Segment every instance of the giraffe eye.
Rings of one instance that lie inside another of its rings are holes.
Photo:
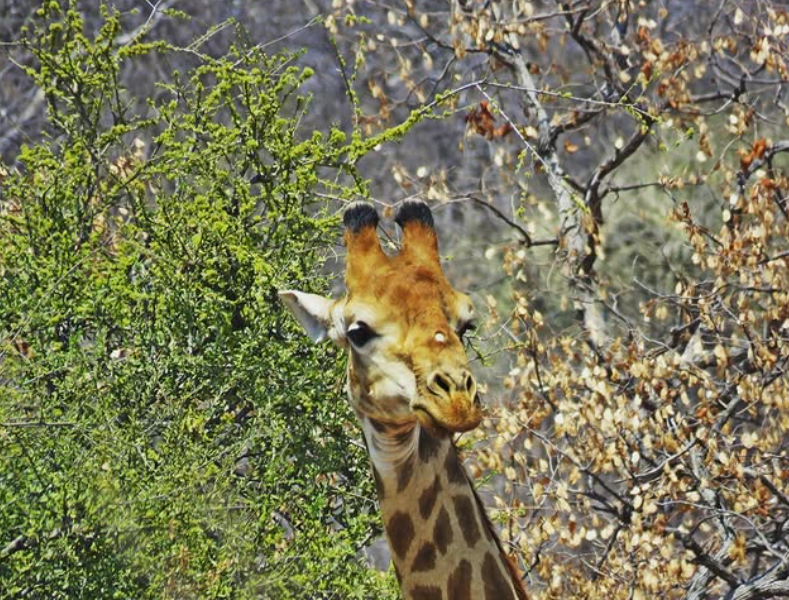
[[[350,326],[347,332],[347,337],[355,347],[360,348],[364,346],[372,339],[378,336],[367,324],[362,321],[357,321]]]
[[[476,324],[472,321],[467,321],[459,326],[457,333],[458,337],[462,340],[467,333],[476,330]]]

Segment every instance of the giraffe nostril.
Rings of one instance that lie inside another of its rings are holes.
[[[434,381],[437,386],[446,393],[449,394],[451,393],[451,386],[449,382],[440,374],[436,374],[434,377]]]
[[[476,393],[474,397],[474,404],[477,406],[481,406],[482,402],[481,403],[481,398],[479,393]]]
[[[465,383],[466,385],[466,390],[470,393],[471,393],[474,387],[474,381],[472,376],[471,375],[467,375]]]

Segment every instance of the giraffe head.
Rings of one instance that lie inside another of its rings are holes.
[[[394,219],[402,231],[402,248],[399,254],[390,256],[383,252],[377,233],[378,214],[370,204],[354,203],[344,213],[345,239],[347,250],[346,281],[347,295],[337,300],[291,290],[280,292],[280,296],[315,343],[327,338],[349,351],[349,396],[357,415],[388,425],[420,424],[435,434],[466,431],[476,427],[481,419],[481,408],[475,380],[471,373],[462,340],[463,335],[472,324],[474,309],[470,297],[453,289],[445,277],[440,264],[437,239],[430,210],[424,202],[410,201],[401,205]]]

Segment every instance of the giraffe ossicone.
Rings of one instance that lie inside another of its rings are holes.
[[[280,297],[315,343],[327,338],[348,351],[348,397],[366,439],[379,497],[384,526],[403,596],[408,600],[525,600],[526,594],[513,562],[507,555],[457,455],[451,435],[478,427],[483,412],[461,337],[474,321],[474,307],[469,297],[451,287],[441,268],[434,222],[429,206],[420,201],[405,201],[394,217],[403,234],[401,252],[390,257],[382,250],[377,231],[379,215],[369,203],[353,203],[344,212],[347,295],[337,300],[292,290],[280,291]]]

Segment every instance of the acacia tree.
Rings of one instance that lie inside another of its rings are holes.
[[[765,598],[789,595],[789,545],[785,528],[789,514],[787,431],[789,427],[789,297],[786,151],[789,15],[779,1],[719,2],[494,1],[333,1],[325,24],[337,41],[360,128],[373,132],[427,109],[463,116],[433,124],[429,146],[419,128],[374,165],[388,164],[402,194],[419,194],[440,206],[467,205],[485,211],[495,222],[465,221],[486,227],[471,255],[478,261],[497,260],[503,279],[476,294],[490,312],[477,340],[508,375],[470,461],[478,473],[494,473],[491,497],[512,552],[518,556],[534,597],[689,598]]]
[[[104,6],[101,19],[85,19],[76,2],[48,2],[31,13],[17,41],[7,47],[32,111],[17,112],[0,143],[9,154],[0,171],[0,598],[385,598],[394,582],[366,569],[356,556],[378,523],[364,451],[351,445],[348,410],[341,398],[341,369],[330,349],[302,347],[275,291],[287,284],[322,287],[325,249],[334,240],[338,222],[323,197],[350,199],[364,192],[342,160],[350,144],[341,130],[305,131],[298,126],[311,109],[306,87],[313,72],[291,55],[268,55],[261,47],[243,43],[243,33],[230,22],[208,52],[207,33],[185,47],[152,35],[155,9],[143,28],[124,28],[125,15]],[[184,68],[150,88],[129,86],[129,74],[152,72],[172,59]],[[182,24],[184,15],[168,13],[162,19]],[[42,131],[26,127],[41,121]]]

